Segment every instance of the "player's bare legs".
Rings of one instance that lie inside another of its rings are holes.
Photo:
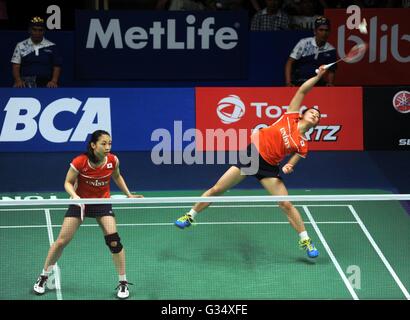
[[[217,182],[216,184],[201,195],[202,197],[211,196],[217,196],[221,195],[242,181],[247,177],[241,174],[241,170],[237,167],[231,166],[223,175]],[[198,213],[208,207],[212,203],[200,202],[193,205],[193,209]]]
[[[278,203],[280,207],[286,215],[292,227],[296,230],[298,234],[306,230],[305,229],[304,223],[300,214],[298,210],[294,207],[292,203],[288,201],[282,201]],[[263,187],[272,195],[288,195],[287,188],[281,180],[277,178],[265,178],[260,181]]]
[[[279,206],[285,213],[289,221],[292,226],[298,233],[300,238],[299,245],[304,249],[305,249],[309,257],[313,258],[317,257],[319,253],[309,237],[305,228],[303,220],[298,210],[294,207],[292,203],[288,201],[279,201]],[[283,181],[277,178],[265,178],[260,181],[262,185],[270,194],[275,195],[288,195],[287,189]]]
[[[55,242],[51,245],[44,266],[44,270],[48,269],[56,263],[60,257],[64,249],[72,239],[75,233],[81,224],[82,222],[80,218],[72,217],[65,217],[59,235]]]
[[[96,219],[98,223],[102,229],[103,230],[104,236],[117,233],[116,222],[114,217],[112,216],[103,216]],[[124,248],[118,253],[112,254],[112,257],[117,271],[119,275],[124,275],[125,273],[125,250]],[[112,245],[117,245],[117,243],[113,243]]]
[[[239,183],[246,178],[246,175],[241,174],[241,170],[237,167],[231,166],[223,175],[217,182],[216,184],[201,195],[202,197],[213,196],[217,196],[221,195],[225,192]],[[184,228],[190,226],[196,214],[208,207],[212,203],[206,202],[197,202],[192,208],[189,213],[186,214],[177,220],[175,223],[179,228]]]
[[[119,284],[116,289],[118,289],[117,293],[117,297],[123,299],[128,298],[129,292],[128,285],[132,283],[127,282],[126,275],[125,249],[123,248],[118,235],[116,225],[116,219],[112,216],[100,216],[102,217],[97,217],[97,221],[103,231],[107,244],[110,248],[112,252],[112,256],[115,267],[119,276]],[[111,241],[107,239],[112,238]]]
[[[34,291],[38,294],[43,294],[45,291],[45,287],[46,283],[54,265],[60,257],[64,249],[72,239],[75,233],[82,222],[80,218],[72,217],[65,217],[59,235],[57,239],[51,246],[49,250],[45,261],[44,266],[42,273],[37,280],[34,286]]]

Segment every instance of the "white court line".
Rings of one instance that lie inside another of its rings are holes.
[[[56,290],[57,300],[63,300],[62,295],[61,285],[60,276],[60,270],[56,262],[53,268],[55,277],[55,284]],[[54,242],[54,237],[52,227],[50,211],[49,209],[45,209],[45,214],[47,226],[47,230],[49,239],[50,247]]]
[[[399,287],[405,296],[407,300],[410,300],[410,295],[409,293],[395,272],[375,241],[355,210],[352,205],[349,205],[349,208],[359,225],[371,244],[378,255],[392,276],[396,283]]]
[[[135,207],[113,207],[114,210],[123,209],[129,210],[134,209],[173,209],[188,208],[192,208],[192,206],[139,206]],[[263,208],[278,207],[278,205],[260,205],[254,204],[256,205],[213,205],[209,208],[238,208],[236,207],[247,208],[261,207]],[[45,208],[12,208],[8,209],[0,208],[0,212],[3,211],[41,211]],[[346,204],[324,205],[310,205],[305,206],[312,207],[347,207],[350,206]],[[63,207],[54,207],[52,208],[47,208],[50,210],[67,210],[67,207],[61,208]],[[293,205],[296,207],[303,207],[303,205]]]
[[[347,288],[352,296],[354,300],[359,300],[359,299],[351,284],[347,278],[338,262],[327,243],[324,237],[312,216],[307,206],[303,206],[303,208],[308,218],[316,232],[319,238],[328,254],[340,275]]]
[[[223,224],[227,225],[248,224],[290,224],[286,221],[280,222],[271,222],[273,221],[261,222],[245,221],[241,222],[237,221],[230,222],[205,222],[195,223],[198,225],[218,225]],[[0,226],[0,229],[14,229],[35,228],[40,228],[49,227],[49,225],[12,225],[8,226]],[[163,226],[174,225],[174,223],[135,223],[125,224],[117,223],[117,226]],[[359,224],[355,221],[323,221],[321,222],[316,222],[316,224]],[[82,224],[81,227],[98,227],[98,224]],[[61,227],[61,225],[50,225],[51,227],[56,228]],[[310,224],[310,222],[305,222],[306,224]]]

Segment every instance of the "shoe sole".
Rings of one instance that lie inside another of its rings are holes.
[[[45,290],[44,292],[39,292],[33,289],[33,292],[37,295],[41,295],[45,294]]]
[[[173,224],[180,229],[183,229],[188,227],[190,226],[183,226],[179,225],[176,223]]]
[[[310,258],[314,258],[313,259],[318,257],[319,256],[319,252],[318,254],[314,256],[306,255]]]

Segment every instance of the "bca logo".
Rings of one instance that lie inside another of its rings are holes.
[[[238,96],[234,95],[230,95],[224,98],[218,102],[217,110],[217,114],[221,121],[225,124],[230,124],[238,121],[242,118],[245,113],[245,105]]]
[[[401,91],[397,93],[396,93],[393,99],[393,105],[396,110],[397,111],[401,113],[409,113],[410,111],[410,93],[407,91]]]
[[[33,138],[39,130],[43,138],[53,143],[76,142],[81,142],[85,141],[88,135],[96,130],[101,129],[111,132],[110,103],[110,98],[88,98],[83,106],[81,118],[75,126],[67,129],[67,123],[64,127],[64,130],[55,126],[55,118],[64,113],[72,113],[74,118],[79,111],[83,102],[75,98],[61,98],[51,103],[42,110],[40,101],[31,97],[11,97],[4,109],[6,113],[0,135],[0,142],[20,142],[27,141]],[[39,115],[38,119],[35,118]]]

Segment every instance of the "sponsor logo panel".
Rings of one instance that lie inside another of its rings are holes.
[[[325,9],[325,15],[331,20],[332,26],[332,30],[328,41],[336,47],[338,56],[343,58],[353,45],[361,43],[368,43],[368,49],[365,55],[359,60],[354,63],[339,63],[335,83],[338,85],[357,85],[361,86],[370,85],[407,85],[410,81],[410,74],[408,71],[408,64],[410,61],[410,25],[408,21],[410,14],[410,8],[385,8],[381,9],[361,9],[361,17],[367,19],[368,34],[361,34],[358,29],[351,30],[347,28],[346,21],[349,16],[344,9]]]
[[[364,88],[364,128],[365,148],[369,150],[410,150],[410,102],[409,97],[410,87],[379,87],[377,88]]]
[[[207,141],[201,145],[197,144],[197,148],[202,148],[207,151],[220,150],[242,150],[249,141],[249,137],[253,130],[257,130],[270,125],[279,119],[288,110],[288,105],[297,89],[293,88],[204,88],[196,88],[196,126],[207,139],[215,139],[211,142]],[[305,97],[301,111],[305,108],[316,108],[320,110],[322,116],[319,125],[307,132],[305,137],[310,141],[309,146],[310,150],[363,150],[362,99],[362,89],[357,87],[347,87],[343,88],[315,88]],[[248,140],[237,139],[237,144],[224,144],[216,143],[223,133],[231,132],[231,130],[235,130],[237,138],[241,137],[242,131],[246,129]],[[214,131],[215,135],[204,135],[208,131]]]

